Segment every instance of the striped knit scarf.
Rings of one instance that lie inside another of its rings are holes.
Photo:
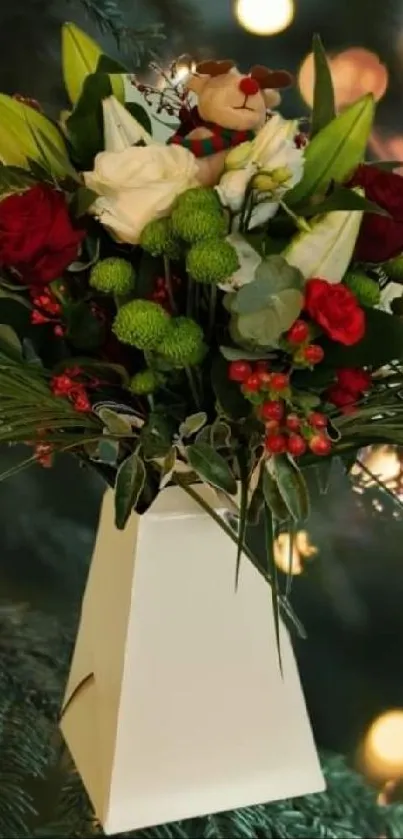
[[[244,142],[252,140],[255,136],[255,132],[251,130],[243,131],[222,128],[216,124],[203,121],[200,116],[197,107],[187,113],[176,133],[168,140],[168,144],[175,144],[180,145],[190,150],[197,158],[210,156],[218,152],[232,148],[239,145]],[[204,127],[208,129],[212,132],[212,136],[204,139],[192,139],[186,136],[198,127]]]

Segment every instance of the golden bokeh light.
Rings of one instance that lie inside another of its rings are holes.
[[[385,781],[403,777],[403,708],[384,713],[375,720],[368,731],[363,745],[362,754],[363,767],[367,774],[378,781]]]
[[[243,28],[252,33],[258,35],[269,35],[278,33],[284,30],[291,24],[294,17],[294,0],[236,0],[235,5],[235,15],[239,23]]]
[[[295,576],[300,575],[303,571],[304,562],[317,554],[318,550],[315,546],[311,544],[309,534],[305,531],[301,530],[295,536],[292,541],[289,533],[285,532],[281,533],[274,542],[273,550],[274,556],[274,560],[277,566],[283,573]]]
[[[377,101],[381,99],[387,90],[388,82],[388,73],[386,68],[375,53],[360,47],[355,47],[344,51],[334,56],[328,57],[335,93],[336,107],[341,109],[367,93],[372,93]],[[299,88],[304,101],[312,108],[313,102],[314,74],[314,67],[313,54],[308,54],[301,66],[298,77]]]

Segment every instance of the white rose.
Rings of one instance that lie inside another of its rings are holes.
[[[197,160],[191,152],[180,146],[151,145],[127,148],[118,152],[102,152],[97,155],[93,171],[84,174],[85,185],[100,196],[91,207],[91,213],[110,231],[117,241],[130,244],[137,244],[144,228],[150,221],[168,215],[177,196],[191,187],[199,185],[197,177],[198,171]]]

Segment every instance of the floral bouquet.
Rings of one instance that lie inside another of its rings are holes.
[[[279,526],[293,530],[310,511],[304,470],[339,456],[349,470],[359,449],[372,443],[403,443],[403,307],[397,284],[403,280],[403,183],[392,163],[366,163],[364,157],[376,107],[369,94],[336,115],[330,74],[319,38],[313,39],[316,71],[314,107],[309,127],[297,120],[286,121],[274,109],[280,100],[278,90],[292,81],[286,72],[257,67],[243,74],[229,61],[194,62],[187,56],[158,76],[155,86],[141,83],[71,23],[63,29],[63,70],[71,107],[56,124],[43,114],[38,102],[0,95],[0,441],[31,447],[30,456],[18,468],[38,462],[47,468],[59,452],[70,452],[99,471],[115,489],[116,527],[124,529],[133,509],[142,515],[165,487],[174,483],[204,506],[237,545],[238,565],[243,551],[269,580],[275,580],[272,541]],[[245,541],[246,527],[263,516],[267,527],[267,559],[258,563]],[[211,486],[233,516],[231,527],[195,490],[200,481]]]

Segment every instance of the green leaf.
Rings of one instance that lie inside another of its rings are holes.
[[[174,445],[169,451],[165,457],[161,470],[161,474],[159,488],[161,490],[167,486],[170,482],[172,478],[175,469],[177,458],[177,450]]]
[[[107,464],[111,466],[116,466],[119,454],[119,442],[110,440],[100,440],[99,444],[98,444],[96,460],[102,463]]]
[[[299,206],[294,208],[296,213],[300,216],[306,217],[312,217],[339,210],[356,210],[386,216],[390,216],[385,210],[375,203],[365,198],[365,196],[351,189],[341,186],[337,186],[329,197],[318,203],[312,203]]]
[[[141,443],[144,453],[146,459],[151,459],[165,457],[171,449],[174,435],[175,429],[169,421],[164,415],[156,413],[151,413],[148,418],[147,422],[143,428],[140,437]]]
[[[0,197],[3,198],[8,195],[17,194],[30,189],[35,182],[35,179],[30,172],[22,168],[15,166],[7,166],[0,162]]]
[[[98,412],[98,416],[112,435],[121,435],[132,436],[132,427],[130,423],[127,419],[108,408],[101,408]]]
[[[179,430],[179,434],[181,438],[186,438],[198,433],[203,427],[207,421],[207,414],[204,412],[198,412],[186,418],[186,419],[180,426]]]
[[[1,344],[11,351],[13,357],[18,357],[23,358],[22,349],[22,345],[20,341],[18,336],[12,327],[7,324],[0,324],[0,338]]]
[[[76,218],[80,218],[85,215],[94,203],[98,196],[94,191],[84,186],[80,186],[74,194],[70,205],[71,211]]]
[[[299,392],[293,389],[293,400],[306,411],[310,411],[317,407],[321,404],[321,400],[319,396],[315,394],[306,392]],[[329,382],[326,378],[326,384]]]
[[[327,58],[320,36],[316,33],[313,37],[312,49],[314,60],[314,67],[315,73],[313,109],[311,123],[311,130],[310,135],[311,139],[334,119],[336,115],[334,90],[330,68]]]
[[[238,589],[240,566],[244,546],[248,516],[247,518],[248,508],[248,475],[247,462],[243,455],[238,458],[238,460],[241,478],[241,489],[238,528],[237,551],[236,562],[235,588]]]
[[[134,117],[149,135],[152,135],[152,123],[150,118],[146,110],[142,106],[137,103],[131,102],[126,102],[125,105],[126,110]]]
[[[344,183],[358,165],[364,159],[367,144],[372,127],[375,110],[374,98],[372,94],[367,94],[348,107],[314,137],[305,150],[305,164],[303,177],[297,186],[287,193],[287,203],[291,208],[301,201],[305,201],[316,194],[321,195],[325,194],[331,182]]]
[[[85,301],[70,303],[65,307],[64,311],[67,326],[66,337],[76,349],[84,351],[90,351],[98,348],[103,343],[105,327],[103,323],[93,314]]]
[[[297,522],[302,523],[308,518],[310,510],[310,505],[308,492],[305,481],[300,471],[293,460],[285,455],[275,455],[272,460],[273,466],[273,477],[277,484],[279,491],[291,517]]]
[[[262,488],[264,500],[267,506],[277,521],[282,522],[289,519],[289,510],[283,499],[276,481],[269,470],[269,464],[267,461],[262,470]]]
[[[74,106],[81,94],[83,85],[87,76],[95,72],[97,68],[102,52],[100,46],[82,30],[73,23],[68,22],[63,25],[62,30],[62,60],[63,74],[65,86],[71,102]]]
[[[328,339],[321,342],[326,354],[324,360],[318,368],[325,370],[330,368],[335,369],[346,367],[361,367],[369,366],[376,368],[388,363],[392,360],[399,360],[403,358],[403,319],[373,308],[365,309],[366,319],[366,327],[365,334],[362,340],[352,346],[344,346]]]
[[[188,462],[194,470],[203,480],[215,487],[222,490],[230,495],[236,495],[237,491],[237,486],[235,478],[225,459],[221,455],[217,453],[213,447],[206,443],[198,442],[187,447],[187,454]]]
[[[130,72],[129,69],[122,64],[118,61],[105,54],[101,54],[95,69],[96,73],[120,74],[124,75]]]
[[[280,670],[282,674],[282,660],[281,653],[280,630],[279,600],[280,594],[278,580],[278,574],[274,556],[274,529],[273,516],[269,507],[265,505],[264,510],[265,540],[266,552],[266,569],[271,579],[270,588],[271,592],[272,606],[275,630],[277,650]]]
[[[264,350],[276,347],[282,334],[289,329],[300,314],[303,304],[303,295],[301,291],[293,289],[288,289],[272,296],[265,306],[257,305],[256,310],[247,314],[233,315],[230,325],[231,337],[240,343],[244,343],[249,347],[258,347]]]
[[[255,488],[252,495],[247,512],[248,522],[249,526],[256,526],[259,524],[261,516],[265,501],[262,485],[262,480],[260,480],[258,484]]]
[[[32,129],[33,136],[40,154],[40,161],[45,169],[54,176],[62,180],[67,177],[71,178],[75,183],[80,181],[78,174],[71,164],[67,152],[66,145],[61,149],[59,145],[41,129]]]
[[[67,171],[70,166],[65,142],[59,129],[45,116],[31,107],[4,94],[0,94],[0,158],[4,163],[22,167],[28,169],[29,161],[34,160],[44,163],[47,171],[52,173],[56,177],[65,177]],[[39,136],[46,137],[48,144],[48,149],[52,149],[53,154],[48,154],[45,162],[43,152],[38,155],[38,140]]]
[[[213,361],[212,365],[211,374],[212,387],[222,412],[229,418],[233,420],[239,420],[250,415],[252,411],[252,406],[244,397],[238,385],[228,379],[228,363],[220,356],[216,356]]]
[[[115,492],[115,524],[118,530],[123,530],[143,490],[146,478],[146,470],[143,462],[137,454],[133,452],[120,466],[117,473]]]
[[[270,357],[267,353],[265,356],[260,352],[249,352],[240,348],[236,347],[226,346],[220,346],[220,351],[225,360],[230,362],[233,361],[243,360],[248,361],[257,361],[265,359]]]
[[[113,93],[110,78],[107,73],[95,73],[88,76],[85,80],[80,97],[73,112],[66,122],[66,126],[74,157],[83,169],[88,169],[92,168],[94,158],[103,148],[104,142],[102,101]]]
[[[257,311],[261,307],[271,305],[273,296],[289,290],[302,290],[304,283],[303,276],[297,268],[291,267],[282,256],[271,256],[261,262],[255,272],[255,277],[251,282],[244,285],[233,296],[233,302],[231,306],[231,311],[240,314],[250,314]]]

